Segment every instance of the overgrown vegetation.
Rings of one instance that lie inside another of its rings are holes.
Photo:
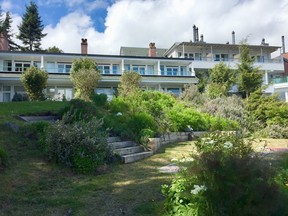
[[[279,187],[274,180],[276,174],[272,168],[267,162],[263,162],[252,149],[252,141],[243,139],[233,134],[227,134],[218,132],[207,135],[195,143],[197,154],[192,154],[190,160],[183,166],[182,171],[172,182],[171,186],[163,185],[162,190],[166,197],[165,206],[168,215],[209,215],[214,216],[233,215],[264,215],[284,215],[288,214],[288,208],[286,207],[287,199],[281,191]],[[278,177],[283,178],[284,174]]]

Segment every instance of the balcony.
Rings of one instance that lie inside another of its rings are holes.
[[[282,76],[280,77],[272,78],[271,81],[274,85],[275,84],[288,83],[288,76]]]

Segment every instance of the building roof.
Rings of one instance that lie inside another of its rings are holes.
[[[120,55],[123,56],[139,56],[143,57],[148,56],[148,52],[149,48],[132,47],[121,47],[120,50]],[[163,57],[163,54],[168,50],[166,49],[160,48],[156,48],[156,57]]]
[[[180,46],[190,47],[199,48],[206,48],[210,49],[211,47],[216,48],[227,49],[231,50],[232,49],[239,49],[240,45],[241,44],[225,44],[215,43],[197,42],[176,42],[162,55],[167,56],[168,56],[171,51]],[[254,50],[257,49],[262,49],[270,52],[271,53],[277,51],[282,46],[278,46],[260,45],[248,45],[249,48]]]

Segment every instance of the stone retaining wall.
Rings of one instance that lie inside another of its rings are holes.
[[[154,153],[162,146],[171,143],[181,142],[184,141],[188,141],[188,136],[189,132],[175,132],[167,134],[166,134],[162,136],[159,138],[151,138],[149,139],[149,143],[148,145]],[[203,131],[198,131],[200,132],[193,132],[194,136],[200,137],[207,132]]]

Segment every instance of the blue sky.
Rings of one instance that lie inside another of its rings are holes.
[[[211,43],[222,43],[231,42],[231,32],[236,31],[236,44],[248,36],[248,43],[259,45],[263,37],[271,45],[281,46],[281,36],[284,35],[288,40],[288,0],[200,0],[87,0],[34,0],[38,7],[44,26],[44,31],[47,35],[42,41],[42,48],[47,48],[55,45],[66,52],[79,53],[81,38],[88,38],[88,52],[100,54],[119,54],[120,46],[127,46],[148,47],[150,42],[155,42],[157,48],[170,48],[175,42],[190,41],[193,37],[192,32],[194,23],[199,29],[199,34],[204,34],[204,41]],[[3,11],[10,11],[13,19],[13,31],[17,36],[18,30],[17,26],[21,23],[21,18],[25,10],[25,4],[29,4],[30,0],[0,0],[0,5]]]
[[[99,1],[91,0],[86,1],[78,0],[33,0],[38,5],[38,9],[42,19],[44,25],[51,25],[55,26],[59,21],[62,17],[69,13],[74,11],[78,11],[89,14],[93,20],[94,27],[100,32],[103,32],[105,29],[104,23],[107,12],[107,7],[113,3],[113,0],[97,0]],[[12,0],[10,1],[1,1],[4,2],[10,2],[12,6],[9,10],[10,12],[18,14],[22,16],[25,11],[25,5],[30,5],[30,0]]]

